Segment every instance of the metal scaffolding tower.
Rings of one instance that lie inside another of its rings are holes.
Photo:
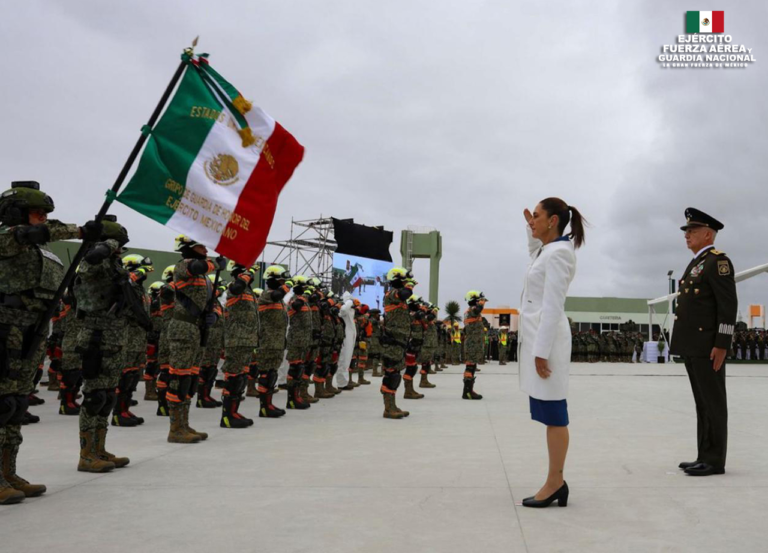
[[[279,248],[278,252],[275,256],[267,256],[266,251],[262,257],[265,262],[269,257],[273,257],[268,264],[278,264],[284,266],[294,275],[299,274],[317,277],[330,286],[332,280],[333,266],[333,255],[337,246],[334,235],[334,231],[332,218],[321,217],[317,219],[299,221],[292,219],[290,239],[285,241],[267,242],[267,245]]]

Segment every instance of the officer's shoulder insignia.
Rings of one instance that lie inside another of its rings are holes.
[[[711,251],[713,255],[719,256],[721,255],[725,255],[725,252],[720,251],[718,250],[712,249]]]
[[[721,276],[727,276],[731,274],[730,264],[729,264],[728,260],[718,260],[717,264],[718,268],[718,274]]]

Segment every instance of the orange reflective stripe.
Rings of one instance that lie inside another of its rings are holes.
[[[385,306],[385,313],[390,312],[397,309],[406,309],[406,306],[403,302],[399,304]]]
[[[284,305],[281,303],[276,303],[272,304],[265,304],[259,305],[258,310],[260,312],[266,311],[269,310],[284,310]]]
[[[165,305],[161,305],[160,310],[163,311],[174,308],[175,304],[176,303],[170,303],[172,304]]]
[[[226,304],[228,308],[229,307],[241,301],[245,301],[254,302],[256,301],[252,295],[248,294],[243,294],[238,296],[228,299]]]
[[[465,326],[468,324],[470,324],[478,322],[481,320],[481,317],[476,317],[474,318],[470,318],[465,320]]]
[[[184,288],[188,286],[194,286],[207,287],[207,279],[203,278],[194,278],[183,281],[175,283],[176,289],[180,289]]]

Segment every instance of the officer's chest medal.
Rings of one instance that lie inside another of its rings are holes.
[[[690,278],[695,278],[699,276],[703,271],[704,266],[704,262],[703,261],[700,263],[691,270],[690,275],[689,273]]]

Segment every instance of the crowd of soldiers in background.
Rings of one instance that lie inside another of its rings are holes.
[[[614,332],[598,333],[594,330],[572,332],[572,362],[585,362],[589,363],[604,362],[614,362],[630,363],[641,362],[643,350],[644,338],[641,332]]]
[[[737,329],[733,337],[732,345],[727,356],[731,360],[764,360],[768,359],[768,337],[766,337],[766,331],[762,329],[751,329],[743,328],[743,322],[740,330],[737,323]]]

